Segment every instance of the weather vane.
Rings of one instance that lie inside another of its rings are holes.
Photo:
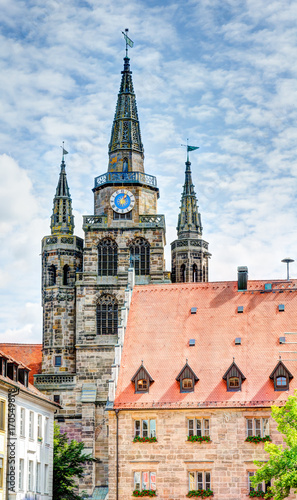
[[[126,58],[128,58],[128,46],[133,47],[134,43],[128,36],[129,29],[127,28],[124,30],[126,31],[121,33],[125,36],[124,37],[126,44]]]
[[[187,162],[189,162],[189,152],[192,151],[199,149],[199,147],[193,146],[189,146],[188,144],[188,140],[187,138],[187,143],[186,145],[182,144],[180,145],[187,148]]]
[[[63,148],[62,149],[62,162],[64,162],[64,156],[68,154],[68,150],[67,152],[64,148],[64,140],[62,143],[63,145],[59,147]]]

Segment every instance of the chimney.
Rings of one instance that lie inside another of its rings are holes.
[[[237,268],[238,274],[238,291],[243,291],[247,290],[248,278],[248,268],[245,266],[240,266]]]

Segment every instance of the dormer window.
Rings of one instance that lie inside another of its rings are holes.
[[[242,383],[246,378],[238,367],[235,363],[234,360],[233,362],[224,375],[223,378],[227,383],[227,390],[228,392],[232,392],[241,391],[241,385]]]
[[[195,373],[194,372],[190,367],[187,362],[186,363],[176,378],[177,381],[180,382],[180,391],[181,393],[188,392],[193,392],[194,390],[195,383],[199,380]]]
[[[289,385],[290,381],[293,377],[293,376],[285,366],[282,361],[279,361],[279,362],[271,374],[270,377],[274,382],[274,390],[277,391],[284,391],[289,389]]]
[[[149,392],[149,388],[150,386],[154,381],[142,363],[140,367],[130,381],[135,384],[135,393],[144,393]]]
[[[141,379],[137,381],[137,391],[141,391],[139,392],[145,391],[145,393],[148,389],[148,380],[146,379]]]

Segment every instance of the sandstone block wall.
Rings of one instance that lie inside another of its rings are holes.
[[[266,461],[267,457],[263,443],[257,444],[246,442],[246,418],[267,418],[270,414],[270,409],[204,409],[193,410],[150,410],[120,411],[118,415],[119,423],[119,496],[120,500],[132,500],[134,471],[151,471],[156,472],[156,488],[158,498],[166,500],[185,500],[189,489],[189,483],[188,476],[190,471],[209,471],[211,475],[211,488],[214,494],[214,498],[220,500],[245,500],[249,498],[248,491],[248,471],[256,471],[254,460]],[[116,417],[114,411],[109,411],[109,500],[116,500]],[[187,422],[189,418],[205,418],[210,420],[210,433],[211,443],[187,442]],[[157,429],[157,443],[133,443],[134,433],[134,420],[148,418],[155,418]],[[273,442],[279,445],[282,441],[282,436],[277,432],[275,422],[270,418],[270,435]],[[294,494],[290,494],[289,500],[297,498]]]

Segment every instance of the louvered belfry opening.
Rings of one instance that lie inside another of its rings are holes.
[[[117,334],[118,324],[118,304],[116,298],[111,295],[102,295],[97,303],[96,313],[97,327],[97,335],[112,335]]]
[[[117,276],[118,247],[115,241],[109,238],[105,238],[99,242],[98,247],[98,276]]]
[[[130,246],[130,260],[134,268],[136,276],[146,275],[150,275],[150,245],[148,241],[143,238],[136,238]]]

